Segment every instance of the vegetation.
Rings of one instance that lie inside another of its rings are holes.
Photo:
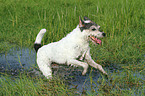
[[[95,84],[98,89],[96,92],[92,87],[91,92],[82,92],[89,96],[96,95],[102,96],[103,95],[117,95],[124,96],[128,95],[141,96],[145,95],[144,93],[145,87],[144,82],[145,78],[143,76],[145,73],[145,35],[145,18],[144,20],[145,14],[145,1],[143,0],[105,0],[42,0],[44,1],[36,0],[0,0],[0,27],[0,53],[4,53],[13,47],[28,47],[32,48],[37,34],[41,28],[46,28],[47,32],[43,39],[42,44],[45,44],[59,40],[65,36],[75,28],[79,22],[79,16],[88,16],[92,20],[98,24],[105,33],[107,33],[107,37],[101,39],[103,42],[102,46],[95,46],[91,43],[91,54],[94,60],[101,64],[110,73],[107,80],[102,74],[97,82],[99,85],[96,84],[93,79],[93,73],[91,70],[89,79],[91,84]],[[48,81],[48,80],[40,78],[33,78],[25,74],[21,74],[16,78],[10,78],[11,76],[5,74],[0,76],[0,95],[2,96],[25,95],[23,96],[46,95],[52,96],[55,95],[80,95],[76,89],[69,89],[67,84],[65,84],[66,80],[60,80],[59,76],[53,80]],[[115,69],[115,71],[112,70]]]

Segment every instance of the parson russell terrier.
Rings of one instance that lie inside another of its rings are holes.
[[[71,32],[65,37],[60,40],[61,41],[51,43],[43,46],[41,48],[41,42],[42,38],[46,31],[46,29],[41,29],[36,38],[34,45],[34,47],[37,53],[37,63],[39,67],[43,74],[47,79],[52,78],[52,73],[51,64],[54,62],[58,64],[65,64],[69,65],[80,66],[84,68],[82,75],[85,75],[87,71],[89,65],[95,68],[100,70],[103,74],[107,75],[107,74],[104,70],[101,65],[98,64],[93,61],[90,55],[90,52],[89,41],[95,42],[93,43],[98,44],[102,45],[101,44],[101,40],[97,38],[104,37],[105,35],[105,33],[99,31],[100,26],[95,23],[96,22],[91,21],[88,17],[84,17],[84,20],[82,20],[79,16],[79,25]]]

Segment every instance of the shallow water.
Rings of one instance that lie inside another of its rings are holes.
[[[0,56],[0,72],[7,72],[13,74],[11,75],[15,75],[20,71],[26,70],[28,69],[36,64],[35,61],[36,55],[34,51],[27,48],[19,49],[13,49],[15,48],[11,49],[8,53],[3,54],[5,53],[1,53]]]
[[[29,70],[29,69],[33,70],[34,75],[37,74],[41,75],[39,74],[42,73],[36,70],[38,69],[33,68],[37,66],[36,61],[36,54],[34,50],[31,50],[27,48],[22,48],[24,49],[12,49],[6,54],[1,53],[0,56],[0,72],[5,72],[13,76],[16,76],[19,72],[23,72],[25,70]],[[66,79],[68,81],[70,88],[78,87],[77,88],[80,92],[84,90],[91,90],[90,84],[90,80],[86,78],[89,78],[89,74],[90,72],[88,71],[86,75],[84,76],[81,75],[82,71],[82,68],[78,68],[69,66],[60,66],[56,64],[54,64],[52,68],[53,68],[53,75],[60,75]],[[100,73],[99,72],[94,70],[92,76],[93,80],[97,82],[97,78],[101,75],[97,75]],[[29,73],[32,71],[28,71]],[[91,69],[87,69],[89,70]]]
[[[40,72],[36,63],[36,55],[35,51],[27,48],[22,48],[24,49],[12,49],[6,54],[0,54],[0,72],[5,73],[7,73],[13,76],[15,76],[21,72],[25,71],[29,73],[32,73],[32,75],[41,75],[41,72]],[[89,68],[87,74],[84,76],[81,75],[83,70],[82,68],[78,68],[69,66],[60,66],[56,64],[53,64],[52,69],[53,67],[53,74],[54,76],[57,75],[64,77],[68,82],[69,87],[72,88],[77,88],[79,92],[83,92],[84,90],[91,93],[92,89],[97,92],[99,83],[97,82],[98,80],[101,76],[100,72],[97,70]],[[109,72],[113,73],[116,69],[121,70],[115,66],[117,65],[113,65],[108,67],[104,70],[110,70]],[[144,81],[144,76],[139,74],[140,73],[134,73],[134,76],[137,76],[143,79]],[[90,78],[94,79],[93,80],[97,85],[97,86],[93,83],[92,83]],[[91,70],[93,71],[90,71]]]

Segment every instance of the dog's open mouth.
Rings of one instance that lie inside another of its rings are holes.
[[[89,36],[91,39],[93,43],[101,45],[101,43],[102,41],[94,36]]]

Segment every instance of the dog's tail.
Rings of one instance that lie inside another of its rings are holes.
[[[34,44],[34,48],[37,53],[38,50],[41,46],[41,41],[43,37],[44,33],[45,35],[46,29],[41,29],[37,36]]]

